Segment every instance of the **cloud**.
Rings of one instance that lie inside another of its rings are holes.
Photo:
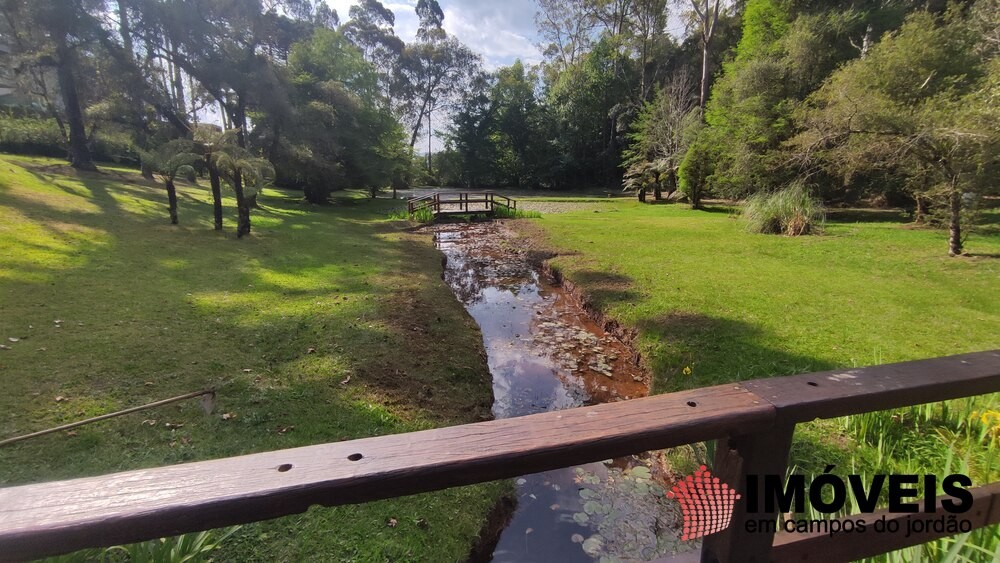
[[[518,58],[527,63],[534,64],[541,61],[541,55],[535,44],[537,40],[534,18],[537,8],[534,0],[506,0],[499,2],[492,0],[438,0],[445,14],[444,27],[447,32],[455,36],[473,50],[483,56],[485,66],[490,69],[509,64]],[[395,34],[407,42],[414,41],[419,22],[415,12],[416,0],[383,1],[383,4],[395,13]],[[336,10],[342,22],[349,20],[349,10],[356,0],[326,0],[330,7]]]
[[[517,58],[529,64],[535,64],[541,61],[541,54],[535,44],[537,40],[534,28],[534,1],[514,0],[507,3],[487,3],[479,5],[469,2],[463,2],[444,8],[445,16],[444,25],[445,29],[482,56],[486,67],[491,69],[510,64]],[[512,9],[512,5],[520,5],[528,9],[519,11]]]

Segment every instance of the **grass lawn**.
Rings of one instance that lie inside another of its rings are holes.
[[[640,330],[639,344],[654,373],[658,393],[736,380],[931,357],[1000,347],[1000,236],[974,237],[968,242],[968,251],[993,257],[948,258],[945,232],[913,229],[894,222],[828,222],[823,236],[791,237],[747,234],[727,210],[692,211],[681,205],[646,205],[620,200],[606,209],[552,214],[535,223],[547,244],[561,254],[551,262],[585,290],[599,309]]]
[[[581,288],[600,311],[637,331],[637,345],[654,374],[654,392],[666,392],[738,380],[892,362],[1000,348],[1000,234],[971,236],[966,250],[979,256],[948,258],[946,232],[914,228],[899,221],[898,214],[871,211],[831,216],[821,236],[790,237],[748,234],[726,208],[695,211],[681,205],[646,205],[620,200],[612,205],[543,216],[541,220],[519,223],[522,232],[558,254],[551,264]],[[959,440],[968,427],[1000,437],[1000,394],[952,403],[949,409],[903,409],[874,433],[872,421],[836,420],[800,425],[793,460],[806,472],[821,472],[826,462],[839,464],[838,472],[851,473],[851,463],[871,473],[880,469],[934,471],[967,463],[976,483],[1000,479],[1000,457],[996,441]]]
[[[440,278],[440,256],[426,237],[411,236],[386,218],[391,203],[346,199],[324,208],[304,204],[293,194],[268,189],[262,194],[250,238],[235,241],[233,201],[227,200],[227,231],[212,231],[210,196],[203,187],[179,185],[180,226],[168,224],[165,193],[130,171],[105,168],[99,174],[77,174],[55,160],[0,156],[0,339],[10,349],[0,349],[0,436],[9,437],[211,386],[219,387],[217,413],[206,417],[194,400],[0,448],[0,485],[4,486],[206,459],[476,421],[490,414],[491,388],[479,331]],[[350,507],[314,509],[305,514],[242,527],[217,553],[221,560],[463,560],[504,484],[489,484]]]

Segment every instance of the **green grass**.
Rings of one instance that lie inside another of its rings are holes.
[[[541,218],[542,214],[537,211],[520,209],[516,209],[501,205],[497,205],[494,211],[494,217],[502,219],[522,219],[529,218],[534,219]]]
[[[839,222],[832,214],[822,236],[784,237],[744,233],[742,222],[729,216],[729,209],[694,211],[678,205],[649,206],[625,201],[613,204],[614,213],[573,212],[547,215],[540,220],[522,225],[560,254],[551,263],[588,293],[595,306],[639,331],[638,345],[654,373],[656,391],[663,392],[751,378],[932,357],[995,348],[1000,344],[1000,258],[1000,236],[973,236],[966,244],[975,257],[948,258],[946,233],[882,220],[881,214],[871,213],[879,222]]]
[[[551,264],[586,293],[596,308],[637,332],[636,344],[654,374],[654,392],[667,392],[747,379],[894,362],[1000,348],[1000,235],[972,235],[966,247],[974,256],[948,258],[946,231],[913,228],[882,212],[832,213],[820,236],[793,237],[750,234],[727,207],[696,211],[677,205],[652,206],[622,201],[615,204],[614,213],[572,212],[546,215],[541,220],[519,224],[522,232],[558,253]],[[837,473],[850,474],[852,465],[868,471],[941,472],[952,455],[965,461],[976,485],[1000,479],[1000,455],[994,438],[1000,431],[1000,412],[994,422],[969,423],[971,414],[997,410],[1000,394],[915,409],[898,409],[848,421],[832,420],[798,425],[792,458],[803,472],[820,474],[827,463],[837,464]]]
[[[203,187],[179,185],[180,226],[169,225],[163,189],[143,182],[133,171],[105,168],[101,174],[77,174],[53,160],[0,156],[0,338],[10,349],[0,350],[0,437],[17,435],[210,386],[219,387],[217,413],[206,417],[194,400],[0,448],[0,485],[4,486],[191,461],[475,421],[490,414],[491,390],[478,329],[440,279],[440,258],[427,239],[407,234],[401,224],[385,219],[392,202],[345,198],[328,207],[309,206],[292,193],[266,189],[253,216],[254,231],[248,239],[235,241],[233,202],[227,198],[226,232],[212,231],[210,197]],[[463,560],[490,507],[506,485],[489,484],[356,506],[312,509],[305,514],[241,527],[215,556],[223,560]]]

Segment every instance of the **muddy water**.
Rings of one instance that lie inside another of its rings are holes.
[[[541,275],[500,223],[443,224],[434,227],[436,245],[447,256],[444,278],[481,328],[493,381],[495,417],[506,418],[643,396],[648,393],[648,375],[632,363],[629,348],[597,326],[565,291]],[[676,504],[665,499],[662,487],[651,474],[649,457],[630,457],[524,476],[516,480],[516,507],[493,552],[493,562],[641,561],[691,548],[678,542],[679,514]]]

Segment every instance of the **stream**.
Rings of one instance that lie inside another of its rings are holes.
[[[481,328],[493,383],[495,418],[505,418],[645,396],[649,388],[649,376],[633,362],[630,349],[591,320],[569,293],[540,273],[501,222],[449,223],[432,227],[437,248],[446,256],[444,279]],[[516,505],[491,554],[494,562],[540,562],[643,561],[696,548],[698,543],[680,542],[680,512],[676,503],[665,498],[662,484],[655,477],[656,457],[646,454],[523,476],[516,479]]]

